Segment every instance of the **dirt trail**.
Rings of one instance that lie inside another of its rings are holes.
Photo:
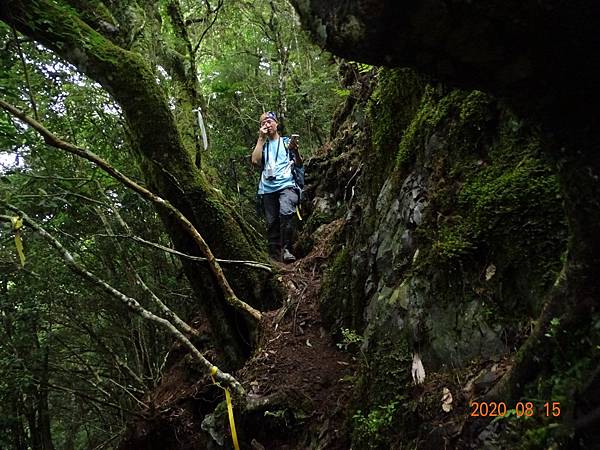
[[[284,430],[281,437],[276,429],[271,436],[262,436],[262,440],[256,439],[266,449],[302,449],[307,447],[322,449],[348,449],[347,430],[343,430],[352,388],[351,378],[356,364],[348,353],[339,350],[322,323],[319,312],[318,297],[326,255],[328,236],[336,232],[338,227],[334,221],[325,231],[322,239],[307,256],[290,265],[278,265],[281,275],[281,280],[288,289],[288,298],[280,309],[265,314],[259,346],[255,354],[236,375],[250,394],[261,397],[281,393],[291,394],[310,411],[293,430]],[[305,433],[298,433],[297,428],[303,429]]]

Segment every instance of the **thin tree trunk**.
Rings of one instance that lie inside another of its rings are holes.
[[[43,358],[38,390],[37,408],[38,428],[41,447],[42,450],[54,450],[51,432],[51,423],[48,399],[49,391],[48,386],[49,370],[48,366],[49,354],[49,350],[47,346],[42,349],[43,353]]]
[[[22,416],[22,400],[20,397],[20,393],[18,397],[16,392],[15,392],[11,401],[12,411],[14,421],[11,427],[12,431],[12,439],[13,445],[15,450],[27,450],[27,437],[24,428]]]

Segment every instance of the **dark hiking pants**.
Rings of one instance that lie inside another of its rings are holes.
[[[269,254],[277,258],[280,257],[282,247],[290,249],[294,230],[292,221],[298,201],[298,194],[294,188],[285,188],[276,192],[263,195],[264,208],[267,225],[267,233],[269,245]]]

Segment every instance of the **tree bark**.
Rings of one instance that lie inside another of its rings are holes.
[[[39,440],[41,445],[40,450],[54,450],[51,431],[51,424],[48,400],[49,390],[48,384],[49,372],[48,362],[49,358],[49,350],[46,346],[42,349],[43,353],[43,357],[39,383],[38,389],[37,408],[38,429],[39,433]]]

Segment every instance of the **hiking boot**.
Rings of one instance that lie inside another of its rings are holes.
[[[296,257],[286,248],[284,248],[282,252],[282,261],[285,263],[291,263],[295,261],[296,261]]]
[[[283,263],[289,263],[294,262],[297,258],[289,251],[292,247],[292,239],[294,231],[292,221],[294,215],[280,215],[280,222],[281,228],[280,230],[282,251],[281,254]]]

